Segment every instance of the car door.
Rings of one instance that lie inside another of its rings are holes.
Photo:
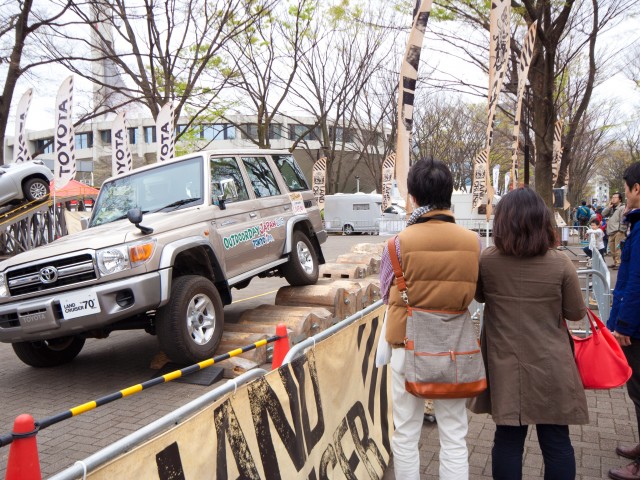
[[[210,157],[210,174],[212,202],[218,204],[211,207],[215,209],[214,229],[219,243],[219,251],[224,251],[224,258],[219,260],[224,261],[227,278],[232,278],[261,266],[265,263],[261,256],[261,252],[255,246],[260,234],[260,221],[259,202],[249,195],[246,179],[242,172],[237,159],[233,157]],[[223,204],[221,209],[221,200]]]
[[[282,256],[286,237],[286,224],[292,213],[292,204],[288,194],[278,182],[267,156],[243,156],[241,159],[246,171],[253,192],[258,201],[261,221],[260,227],[262,247],[270,257],[275,260]]]

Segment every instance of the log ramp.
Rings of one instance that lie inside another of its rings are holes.
[[[273,335],[277,324],[284,323],[289,333],[290,345],[294,345],[320,332],[380,299],[379,277],[380,259],[384,243],[378,244],[359,244],[352,246],[350,253],[340,255],[334,263],[327,263],[320,266],[318,284],[300,287],[283,286],[279,289],[276,295],[274,305],[264,304],[244,312],[237,323],[226,323],[221,342],[216,352],[219,355],[240,347],[250,344]],[[224,368],[224,378],[233,378],[249,370],[263,365],[270,361],[273,348],[271,344],[223,361],[220,366]]]

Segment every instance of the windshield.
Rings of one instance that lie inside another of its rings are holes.
[[[125,218],[129,209],[134,208],[140,208],[143,213],[173,210],[182,206],[191,206],[203,203],[203,161],[202,156],[181,161],[169,163],[153,169],[115,179],[104,184],[97,199],[90,223],[90,227],[101,225]]]

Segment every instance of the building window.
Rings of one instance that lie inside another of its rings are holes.
[[[224,140],[235,139],[235,126],[228,124],[206,124],[201,126],[201,131],[200,135],[202,139],[209,140],[209,141],[216,140]]]
[[[41,151],[43,153],[54,153],[54,139],[52,138],[47,138],[43,139],[40,139],[36,140],[36,145],[37,151]]]
[[[75,146],[76,150],[92,148],[93,144],[93,136],[92,132],[85,132],[83,133],[77,133],[75,136]]]
[[[301,138],[306,141],[319,141],[321,136],[319,127],[314,127],[310,125],[292,124],[294,125],[290,125],[289,139],[294,141]]]
[[[156,130],[155,126],[145,126],[144,129],[144,135],[145,143],[149,144],[151,143],[155,143],[156,141]]]
[[[269,124],[269,139],[279,139],[283,138],[282,128],[282,124]]]
[[[100,130],[100,136],[101,142],[104,146],[105,145],[111,144],[111,130]]]
[[[137,128],[128,128],[129,145],[130,144],[137,144]]]
[[[187,127],[187,125],[185,124],[177,124],[175,130],[176,135],[177,135],[181,134],[186,131]]]

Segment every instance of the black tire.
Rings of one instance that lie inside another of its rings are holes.
[[[282,273],[289,284],[295,286],[311,285],[317,283],[319,272],[319,264],[316,252],[309,238],[299,230],[293,232],[292,241],[292,250],[289,257],[289,261],[282,267]]]
[[[25,197],[28,201],[32,201],[42,199],[46,197],[49,193],[49,185],[46,181],[39,178],[33,178],[25,182],[23,194],[24,192]]]
[[[40,368],[45,368],[58,366],[72,361],[81,351],[86,340],[82,337],[72,336],[34,342],[20,342],[11,344],[15,353],[22,362],[33,367]]]
[[[156,332],[161,350],[174,362],[181,365],[192,364],[213,357],[221,339],[224,325],[223,305],[217,290],[211,281],[204,277],[193,275],[188,275],[174,279],[171,296],[169,302],[158,310],[156,316]]]
[[[346,235],[352,235],[354,232],[355,231],[352,225],[348,224],[347,224],[343,226],[343,234]]]

